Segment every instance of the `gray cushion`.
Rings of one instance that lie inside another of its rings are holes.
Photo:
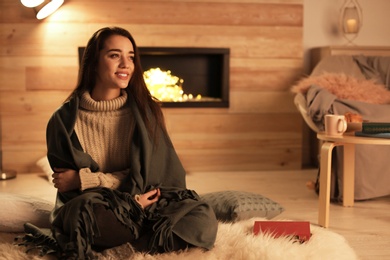
[[[54,203],[36,197],[19,194],[7,193],[0,193],[0,232],[24,232],[24,223],[28,222],[43,228],[47,228],[50,227],[50,223],[49,218],[51,212],[54,207]]]
[[[213,192],[201,195],[202,200],[208,203],[213,208],[218,220],[226,222],[235,222],[235,221],[247,219],[255,217],[261,217],[269,219],[273,218],[283,212],[284,208],[276,202],[262,195],[243,191],[234,191],[230,190],[228,191]]]

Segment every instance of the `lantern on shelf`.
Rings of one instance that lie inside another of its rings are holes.
[[[363,22],[363,18],[362,9],[360,5],[357,0],[345,0],[345,1],[341,9],[340,17],[340,21],[341,33],[342,31],[344,37],[347,39],[348,43],[353,44],[353,40],[357,37],[361,27],[362,27]]]

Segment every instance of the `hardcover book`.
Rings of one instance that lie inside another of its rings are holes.
[[[311,236],[310,229],[310,223],[307,221],[255,221],[253,231],[256,236],[260,233],[268,233],[276,238],[282,236],[289,236],[296,237],[299,241],[304,242],[309,240]]]
[[[390,137],[390,132],[386,132],[372,133],[360,131],[356,132],[355,131],[355,136],[368,137],[381,138],[385,138],[389,139]]]
[[[390,133],[390,122],[363,122],[362,125],[362,132],[365,133]]]

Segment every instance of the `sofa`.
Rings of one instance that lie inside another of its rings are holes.
[[[302,79],[290,89],[295,95],[294,101],[305,122],[316,133],[324,131],[324,115],[329,114],[343,115],[348,112],[361,114],[364,121],[379,122],[390,122],[390,56],[339,55],[325,57],[317,64],[310,75]],[[355,154],[355,185],[354,200],[365,200],[390,195],[390,146],[372,145],[356,145]],[[342,200],[343,167],[342,163],[343,147],[337,147],[333,151],[332,180],[331,199],[338,201]]]

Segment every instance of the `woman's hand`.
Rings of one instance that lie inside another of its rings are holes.
[[[77,189],[80,189],[81,185],[81,182],[79,174],[77,171],[71,169],[59,168],[54,168],[54,172],[55,171],[52,175],[53,178],[52,182],[54,183],[54,187],[58,189],[59,192],[66,192]]]
[[[161,195],[160,189],[157,188],[157,189],[150,191],[144,194],[138,195],[135,196],[136,201],[140,204],[142,208],[145,208],[151,205],[156,202],[157,202]]]

